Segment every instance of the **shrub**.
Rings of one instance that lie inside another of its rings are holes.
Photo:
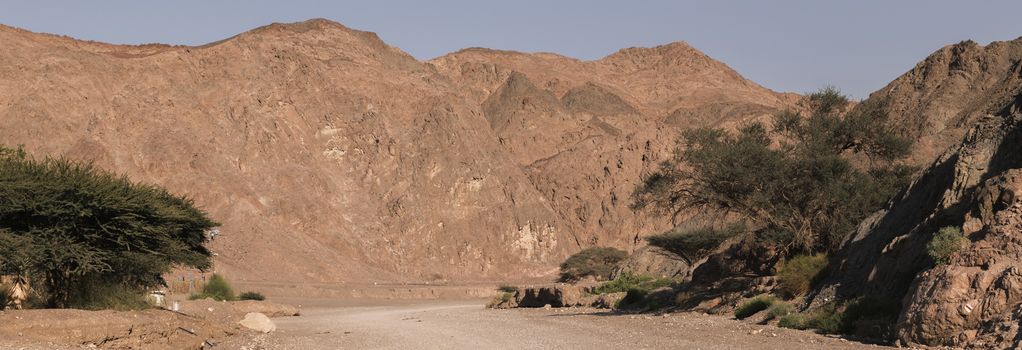
[[[673,281],[669,279],[660,278],[656,278],[646,275],[638,275],[627,272],[621,274],[611,281],[606,282],[599,286],[593,291],[597,294],[603,294],[619,292],[626,292],[633,289],[647,291],[654,289],[672,285]]]
[[[503,284],[499,286],[497,290],[502,292],[511,293],[516,293],[518,289],[517,287],[506,284]]]
[[[233,290],[227,281],[223,277],[218,274],[213,274],[203,289],[202,296],[210,298],[219,301],[228,301],[237,300]]]
[[[775,298],[768,296],[759,296],[748,301],[742,304],[736,309],[734,314],[736,319],[744,319],[768,308],[776,302]]]
[[[646,238],[650,245],[662,248],[681,257],[691,264],[707,256],[717,249],[721,244],[735,236],[748,230],[743,222],[720,229],[707,227],[703,228],[683,230],[676,228],[661,234],[650,236]]]
[[[810,289],[814,281],[819,278],[828,265],[828,259],[826,254],[816,254],[814,255],[804,255],[796,256],[784,262],[778,270],[778,290],[786,297],[795,297],[807,293]]]
[[[486,306],[488,308],[493,308],[499,305],[510,301],[514,296],[514,292],[508,292],[504,291],[492,299]]]
[[[606,280],[617,267],[620,262],[627,258],[627,253],[616,248],[604,247],[595,247],[585,249],[571,256],[560,265],[561,274],[559,279],[564,282],[574,282],[588,276],[592,276],[599,280]]]
[[[796,314],[790,314],[780,317],[778,324],[779,327],[786,328],[802,330],[807,329],[806,324],[805,315],[794,313]]]
[[[625,297],[618,303],[617,308],[648,309],[656,309],[666,305],[660,305],[660,301],[648,300],[647,296],[651,290],[663,287],[671,286],[675,281],[663,278],[656,278],[646,275],[637,275],[626,272],[621,274],[616,278],[601,285],[594,289],[594,293],[598,294],[602,294],[622,292],[626,293]]]
[[[942,265],[947,263],[953,254],[961,250],[966,240],[961,230],[956,227],[944,227],[937,232],[927,246],[927,253],[933,260],[936,265]]]
[[[768,319],[775,319],[790,315],[794,312],[794,308],[791,304],[781,301],[776,301],[768,310]]]
[[[262,301],[266,299],[265,296],[260,293],[256,292],[248,291],[250,292],[245,292],[240,294],[238,298],[241,300],[249,300]]]
[[[780,327],[800,329],[813,329],[822,334],[854,334],[862,337],[889,340],[901,306],[896,301],[884,300],[871,297],[863,297],[850,302],[843,308],[835,303],[824,305],[804,314],[790,314],[781,317],[778,324]]]
[[[819,308],[813,311],[805,324],[809,328],[815,329],[817,333],[824,334],[839,334],[848,333],[848,323],[844,313],[837,305],[831,304]]]
[[[803,330],[806,329],[816,329],[817,332],[823,334],[835,334],[842,333],[843,328],[843,313],[838,310],[833,304],[818,308],[809,313],[797,314],[790,314],[780,317],[778,324],[779,327]]]
[[[132,310],[140,310],[152,308],[146,298],[146,290],[135,287],[119,284],[113,284],[97,281],[92,281],[87,287],[80,290],[71,297],[68,307],[79,309],[92,310],[99,310],[110,309],[123,311]]]

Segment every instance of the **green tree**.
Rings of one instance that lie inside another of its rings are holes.
[[[0,269],[0,273],[28,276],[38,291],[41,286],[50,307],[66,307],[76,294],[85,294],[90,285],[116,284],[139,289],[163,284],[162,274],[177,265],[206,269],[210,264],[210,253],[203,245],[206,241],[205,231],[217,225],[187,198],[171,194],[159,187],[134,182],[86,163],[80,163],[61,158],[32,159],[22,152],[0,147]]]
[[[691,265],[711,254],[726,241],[747,231],[745,223],[736,223],[721,229],[709,227],[685,230],[674,229],[661,234],[653,235],[646,238],[650,245],[662,248],[686,260]]]
[[[868,101],[848,110],[849,100],[834,89],[828,88],[807,97],[808,115],[786,110],[775,117],[772,129],[760,123],[749,123],[735,133],[713,128],[699,128],[684,132],[674,157],[661,165],[660,170],[645,178],[634,194],[634,208],[652,208],[674,216],[687,211],[709,209],[738,214],[753,221],[758,241],[777,245],[784,253],[826,251],[835,249],[856,224],[873,211],[879,208],[900,188],[906,184],[913,169],[898,162],[910,152],[911,141],[896,134],[888,124],[882,102]]]
[[[599,280],[603,280],[608,279],[611,274],[617,267],[619,263],[627,258],[628,254],[621,250],[610,247],[591,247],[583,250],[571,256],[563,262],[560,266],[561,273],[560,280],[564,282],[573,282],[588,276],[592,276]]]

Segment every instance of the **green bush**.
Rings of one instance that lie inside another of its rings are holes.
[[[248,291],[250,292],[245,292],[240,294],[238,298],[241,300],[249,300],[262,301],[266,299],[265,296],[260,293],[256,292]]]
[[[794,308],[791,304],[781,301],[776,301],[768,310],[768,319],[775,319],[790,315],[794,312]]]
[[[616,269],[620,262],[627,258],[627,253],[616,248],[604,247],[595,247],[585,249],[571,256],[560,265],[560,280],[564,282],[574,282],[588,276],[594,277],[598,280],[604,280],[608,278],[612,272]]]
[[[782,316],[780,318],[778,321],[778,326],[784,328],[796,329],[801,330],[807,329],[806,324],[805,315],[795,313]]]
[[[814,255],[802,255],[791,258],[784,262],[780,267],[777,274],[778,284],[778,289],[783,296],[791,298],[805,294],[809,291],[814,281],[821,276],[828,264],[828,258],[826,254],[816,254]]]
[[[646,275],[638,275],[626,272],[619,275],[614,280],[603,283],[593,291],[597,294],[603,294],[619,292],[626,292],[633,289],[647,291],[658,288],[673,285],[673,280],[661,278],[656,278]]]
[[[813,329],[822,334],[843,334],[848,333],[849,328],[845,313],[837,305],[830,305],[821,307],[811,313],[807,321],[806,326]]]
[[[507,284],[503,284],[499,286],[497,290],[503,292],[509,293],[513,293],[517,292],[518,288]]]
[[[108,309],[124,311],[131,310],[141,310],[151,308],[151,306],[146,299],[147,290],[120,284],[110,284],[97,281],[93,281],[88,287],[80,289],[78,293],[73,294],[67,307],[88,310],[103,310]]]
[[[776,302],[775,298],[768,296],[759,296],[748,301],[742,304],[736,309],[734,314],[736,319],[744,319],[769,308]]]
[[[781,327],[799,329],[813,329],[822,334],[854,334],[861,337],[877,339],[890,339],[901,306],[896,302],[869,297],[863,297],[850,302],[843,308],[835,303],[824,305],[804,314],[789,314],[781,317],[778,324]]]
[[[232,288],[226,280],[218,274],[213,274],[204,287],[201,296],[204,298],[211,298],[218,301],[231,301],[237,299]]]
[[[942,265],[947,263],[952,255],[962,249],[966,240],[961,230],[956,227],[944,227],[937,232],[927,246],[927,253],[933,260],[936,265]]]
[[[835,305],[831,304],[816,309],[808,313],[798,314],[790,314],[780,317],[778,322],[778,326],[784,328],[789,328],[802,330],[807,329],[815,329],[818,333],[825,334],[840,334],[844,330],[843,313],[839,311]]]
[[[676,228],[664,233],[647,237],[646,238],[650,245],[662,248],[683,258],[691,264],[709,255],[728,240],[748,230],[743,222],[720,229],[707,227],[703,228],[683,230]]]

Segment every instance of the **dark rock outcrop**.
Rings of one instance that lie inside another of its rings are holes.
[[[549,306],[557,307],[590,306],[597,299],[591,295],[592,286],[577,285],[558,283],[558,284],[538,286],[523,287],[518,289],[515,293],[514,298],[514,304],[518,307],[528,308]]]
[[[1020,345],[1019,325],[1022,320],[1022,169],[1012,169],[986,181],[982,187],[972,198],[973,205],[963,225],[967,236],[971,241],[968,247],[952,257],[948,263],[926,271],[918,277],[907,299],[905,309],[898,323],[898,336],[904,343],[912,344],[960,346],[1006,349],[1017,349]]]

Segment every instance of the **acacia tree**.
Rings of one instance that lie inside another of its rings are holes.
[[[889,125],[881,102],[865,102],[846,112],[850,102],[834,88],[827,88],[807,97],[809,115],[787,110],[775,116],[772,130],[760,123],[751,123],[732,133],[718,128],[699,128],[684,132],[673,158],[662,164],[658,171],[645,178],[634,194],[634,208],[653,208],[674,216],[690,210],[717,210],[736,214],[751,219],[757,228],[752,233],[759,242],[776,245],[784,252],[815,252],[835,249],[856,224],[871,212],[879,208],[900,188],[906,184],[913,169],[897,162],[909,154],[912,141],[895,133]]]
[[[120,284],[125,287],[139,289],[163,284],[162,274],[179,265],[203,269],[210,265],[210,252],[203,246],[207,239],[204,231],[218,225],[186,198],[174,195],[159,187],[137,183],[87,164],[60,158],[37,160],[27,157],[23,152],[0,148],[0,273],[30,276],[37,290],[42,289],[46,294],[48,307],[66,307],[73,296],[85,294],[99,282]]]

